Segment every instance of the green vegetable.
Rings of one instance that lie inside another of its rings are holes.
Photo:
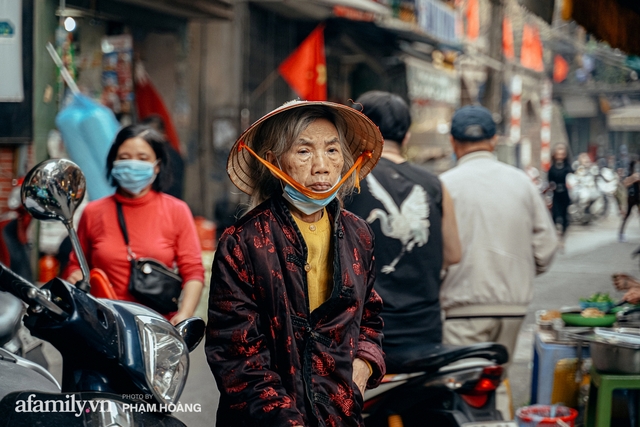
[[[581,303],[582,302],[587,302],[614,303],[615,301],[610,297],[609,293],[602,293],[598,292],[587,298],[580,298]]]

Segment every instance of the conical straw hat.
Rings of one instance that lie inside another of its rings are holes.
[[[232,182],[242,191],[251,195],[255,186],[255,178],[258,174],[254,171],[256,164],[248,150],[241,148],[242,142],[255,151],[257,150],[253,140],[261,125],[278,114],[292,109],[318,105],[331,108],[334,112],[342,117],[346,124],[345,135],[345,143],[352,155],[354,161],[365,151],[371,152],[371,157],[366,159],[360,169],[359,179],[363,179],[376,165],[382,153],[383,138],[376,125],[364,114],[346,105],[323,101],[290,101],[259,119],[243,132],[233,146],[229,155],[227,165],[227,172]],[[257,167],[265,167],[261,165]]]

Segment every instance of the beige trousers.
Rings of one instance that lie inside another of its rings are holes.
[[[446,319],[443,326],[443,340],[444,344],[465,345],[484,342],[496,342],[505,346],[509,354],[509,362],[503,365],[507,371],[514,354],[518,333],[525,317],[487,317]],[[496,391],[496,406],[501,412],[505,420],[513,420],[514,413],[507,373],[503,382]]]

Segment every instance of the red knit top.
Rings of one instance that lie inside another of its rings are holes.
[[[119,299],[130,301],[136,301],[127,289],[130,275],[130,263],[127,258],[126,244],[118,222],[116,200],[122,204],[130,245],[137,258],[155,258],[170,267],[176,264],[184,283],[190,280],[204,281],[204,271],[198,237],[191,212],[186,203],[169,195],[153,191],[139,198],[132,199],[116,194],[91,202],[87,205],[79,222],[77,230],[80,242],[90,268],[100,268],[106,273]],[[64,278],[79,268],[77,257],[72,252]]]

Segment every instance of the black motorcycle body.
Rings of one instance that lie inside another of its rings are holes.
[[[421,348],[419,357],[411,358],[412,362],[404,366],[401,373],[387,374],[378,388],[366,392],[363,411],[366,427],[400,426],[405,427],[423,426],[452,427],[464,426],[473,427],[517,427],[516,423],[509,421],[502,421],[502,416],[496,408],[495,391],[503,378],[503,364],[508,361],[508,353],[504,346],[494,343],[484,343],[468,346],[454,346],[438,344],[426,345]]]
[[[84,276],[75,286],[57,277],[39,288],[0,263],[0,290],[21,300],[19,309],[15,307],[0,317],[0,339],[10,343],[21,320],[33,336],[49,342],[61,353],[63,360],[62,386],[43,367],[0,348],[0,426],[140,426],[184,426],[182,422],[172,416],[186,382],[189,366],[189,354],[204,336],[205,322],[198,318],[189,318],[174,327],[158,313],[137,303],[97,298],[89,294],[88,267],[72,224],[73,212],[82,200],[85,186],[84,176],[75,163],[62,159],[44,161],[28,173],[22,188],[22,201],[29,212],[38,219],[63,221],[68,230]],[[25,314],[22,302],[29,306]]]
[[[156,312],[144,306],[129,302],[98,299],[57,278],[43,286],[40,290],[51,294],[51,299],[66,315],[55,314],[44,308],[31,310],[23,321],[31,334],[50,343],[59,350],[63,357],[62,391],[47,371],[33,363],[6,352],[0,353],[0,418],[6,426],[33,425],[32,420],[46,418],[46,425],[53,425],[50,415],[62,420],[60,425],[111,425],[101,423],[110,419],[121,419],[121,425],[137,425],[145,419],[155,425],[184,425],[168,413],[177,400],[169,400],[154,388],[150,366],[159,355],[148,340],[153,338],[144,332],[144,328],[155,328],[167,343],[181,348],[179,352],[183,365],[179,367],[183,387],[188,369],[188,358],[183,357],[190,348],[178,331]],[[83,412],[81,417],[70,411],[40,411],[34,402],[28,411],[21,411],[20,403],[34,393],[40,398],[31,397],[30,401],[52,402],[58,400],[68,405],[70,401],[98,402],[98,411]],[[27,300],[35,288],[0,264],[0,289],[8,290],[16,296],[23,295]],[[139,413],[127,409],[142,403],[149,403],[148,410]],[[194,327],[183,325],[193,335],[203,336],[204,322],[198,318],[201,332],[194,332]],[[182,389],[173,395],[178,397]]]

